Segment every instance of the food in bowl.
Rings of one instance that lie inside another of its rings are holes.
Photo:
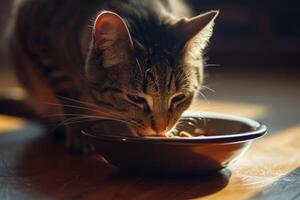
[[[213,129],[195,128],[192,132],[188,132],[183,130],[181,131],[179,131],[175,128],[170,131],[166,133],[165,132],[165,137],[169,138],[173,138],[187,137],[206,137],[212,135],[216,135],[217,133],[218,132],[214,129]]]
[[[217,135],[223,135],[222,131],[207,126],[208,121],[206,121],[210,119],[206,119],[199,117],[194,117],[190,116],[188,117],[184,117],[182,118],[180,123],[170,130],[163,135],[159,135],[156,137],[175,138],[180,138],[199,137],[205,137]]]

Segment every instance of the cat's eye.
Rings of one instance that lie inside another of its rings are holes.
[[[172,103],[178,103],[183,101],[186,97],[186,95],[182,93],[180,94],[179,94],[173,97],[172,99]]]
[[[141,97],[134,95],[127,94],[128,101],[129,99],[132,103],[139,104],[145,104],[146,102],[146,100],[142,97]]]
[[[171,98],[169,102],[169,109],[171,110],[175,109],[175,107],[183,102],[184,102],[187,97],[185,94],[181,93],[178,93],[176,94],[172,97]]]
[[[152,108],[152,102],[150,98],[150,100],[145,97],[138,96],[136,95],[126,94],[126,97],[127,101],[138,106],[140,108],[146,111],[146,112],[150,112],[150,108]]]

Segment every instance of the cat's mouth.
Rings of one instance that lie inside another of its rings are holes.
[[[146,128],[148,129],[138,130],[136,130],[136,135],[143,137],[165,137],[165,133],[166,133],[170,130],[167,130],[163,132],[157,132],[150,128]]]

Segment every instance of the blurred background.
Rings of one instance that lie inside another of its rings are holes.
[[[269,124],[271,130],[278,130],[300,122],[300,112],[298,106],[299,98],[298,91],[300,80],[300,52],[299,43],[300,37],[299,2],[293,1],[266,0],[262,1],[245,0],[241,1],[228,0],[224,1],[198,0],[186,0],[185,2],[190,5],[195,15],[209,10],[216,9],[220,9],[220,14],[217,18],[213,36],[207,51],[206,55],[210,64],[207,69],[206,86],[212,89],[203,90],[203,95],[199,95],[201,99],[206,99],[199,110],[219,111],[223,111],[255,118]],[[7,48],[7,39],[5,29],[9,24],[11,10],[13,1],[8,1],[0,0],[0,25],[1,29],[0,36],[0,91],[10,89],[18,86],[13,74],[13,70]],[[264,108],[259,115],[253,115],[253,111],[255,106],[259,108]],[[238,107],[238,105],[244,105],[244,107]]]
[[[300,22],[299,11],[300,5],[299,1],[284,1],[276,0],[252,1],[248,0],[240,1],[231,0],[223,1],[195,0],[189,0],[195,13],[212,9],[220,9],[220,15],[216,23],[214,39],[212,39],[209,51],[209,56],[211,61],[236,70],[243,70],[247,69],[256,70],[267,70],[285,72],[299,71],[299,65],[300,61],[298,56],[300,52],[299,44],[300,38]]]
[[[300,59],[298,58],[300,51],[299,45],[300,35],[300,20],[299,13],[300,3],[297,1],[285,1],[275,0],[253,1],[249,0],[239,1],[232,0],[222,1],[198,0],[183,0],[185,3],[189,4],[195,15],[213,9],[220,9],[220,14],[216,22],[215,31],[208,50],[209,62],[219,64],[227,69],[232,68],[236,70],[243,70],[247,69],[258,70],[267,70],[285,72],[300,71],[299,67]],[[0,24],[1,30],[0,57],[1,67],[9,65],[9,60],[7,59],[6,38],[4,37],[5,31],[5,27],[9,24],[11,8],[14,1],[10,1],[0,0]]]

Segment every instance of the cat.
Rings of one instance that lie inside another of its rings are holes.
[[[163,134],[174,126],[182,114],[191,104],[203,82],[203,52],[212,34],[215,19],[219,12],[215,10],[190,18],[178,18],[171,13],[167,1],[135,0],[115,0],[111,1],[95,0],[84,1],[78,0],[24,0],[18,6],[14,29],[10,42],[18,79],[30,96],[32,104],[41,116],[58,116],[58,120],[65,124],[67,134],[66,143],[70,151],[83,151],[89,145],[82,137],[80,132],[85,121],[97,119],[110,119],[125,123],[130,127],[133,136],[159,136]]]

